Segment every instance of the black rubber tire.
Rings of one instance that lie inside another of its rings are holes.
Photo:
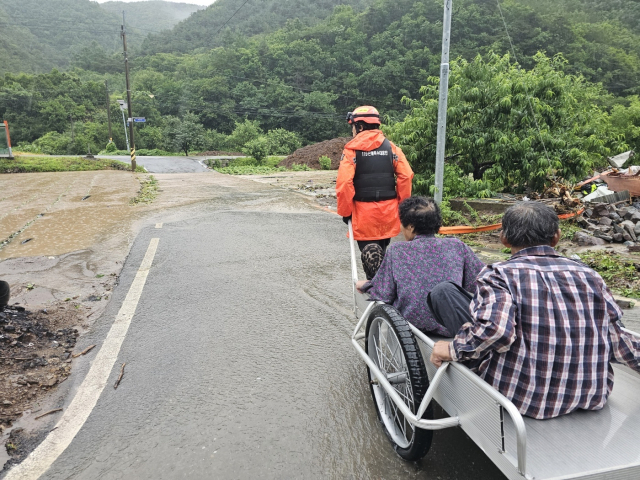
[[[1,281],[0,279],[0,308],[4,307],[5,306],[9,303],[10,297],[10,284],[5,281]]]
[[[416,340],[403,316],[393,307],[389,305],[379,305],[373,309],[367,321],[365,340],[365,350],[369,355],[369,333],[372,322],[376,318],[381,317],[388,321],[400,342],[408,367],[414,399],[416,413],[429,385],[429,380],[420,350]],[[416,428],[412,441],[408,447],[404,448],[395,443],[385,425],[380,412],[371,381],[373,377],[368,368],[368,373],[372,398],[380,423],[397,454],[404,459],[410,461],[417,461],[424,457],[430,450],[434,431]],[[430,404],[422,418],[427,419],[433,419],[433,412]]]

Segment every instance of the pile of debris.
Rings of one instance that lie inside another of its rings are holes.
[[[640,244],[640,202],[635,202],[631,206],[622,201],[622,204],[614,204],[598,203],[586,208],[581,217],[577,218],[577,223],[582,229],[574,234],[573,241],[582,246],[593,245],[602,245],[610,243],[622,243],[626,246],[633,247]]]
[[[337,170],[339,166],[343,150],[345,146],[352,138],[342,137],[337,138],[306,146],[297,150],[292,154],[285,158],[279,165],[290,169],[292,165],[306,165],[312,169],[321,169],[319,159],[322,155],[331,158],[331,170]]]
[[[66,379],[70,372],[72,355],[79,333],[77,329],[67,325],[76,319],[64,307],[32,312],[19,305],[0,307],[0,371],[2,375],[0,381],[0,431],[9,426],[45,392]]]

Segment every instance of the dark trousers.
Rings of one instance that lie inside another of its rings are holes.
[[[452,282],[444,282],[439,284],[428,294],[427,301],[428,306],[437,322],[446,328],[449,332],[451,336],[455,336],[462,325],[468,322],[472,322],[473,318],[470,313],[469,308],[473,295],[463,288]]]
[[[370,244],[375,244],[379,245],[386,253],[386,249],[390,243],[390,238],[387,239],[375,240],[373,240],[357,241],[359,249],[360,249],[361,253],[365,247]]]
[[[10,297],[10,288],[9,284],[5,281],[0,281],[0,308],[5,306],[8,304]]]

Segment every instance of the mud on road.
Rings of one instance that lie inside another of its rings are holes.
[[[264,190],[275,190],[271,186],[211,172],[154,174],[159,186],[157,197],[151,204],[131,204],[149,175],[117,171],[15,174],[0,176],[0,278],[11,284],[11,308],[0,315],[0,445],[5,444],[8,456],[0,450],[0,465],[11,459],[7,466],[24,458],[37,439],[27,426],[36,431],[46,418],[33,422],[44,411],[57,407],[63,401],[65,388],[53,395],[68,376],[74,364],[84,359],[71,357],[81,348],[74,348],[76,339],[104,312],[137,232],[145,226],[197,216],[197,206],[202,202],[225,202],[225,196],[232,191],[239,200],[233,208],[257,210],[307,211],[316,209],[313,197],[287,196],[284,190],[277,205],[265,196]]]

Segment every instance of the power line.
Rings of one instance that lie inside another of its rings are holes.
[[[538,123],[530,96],[527,91],[527,87],[526,82],[523,82],[523,86],[527,95],[527,98],[533,120],[538,131],[539,137],[543,147],[547,161],[551,166],[551,161],[542,135],[540,127]],[[518,72],[523,72],[518,61],[514,45],[510,34],[508,28],[500,3],[500,0],[496,0],[499,12],[502,19],[506,34],[510,43],[514,58],[518,66]]]
[[[245,0],[245,1],[232,15],[213,35],[215,37],[229,22],[244,6],[250,0]]]

